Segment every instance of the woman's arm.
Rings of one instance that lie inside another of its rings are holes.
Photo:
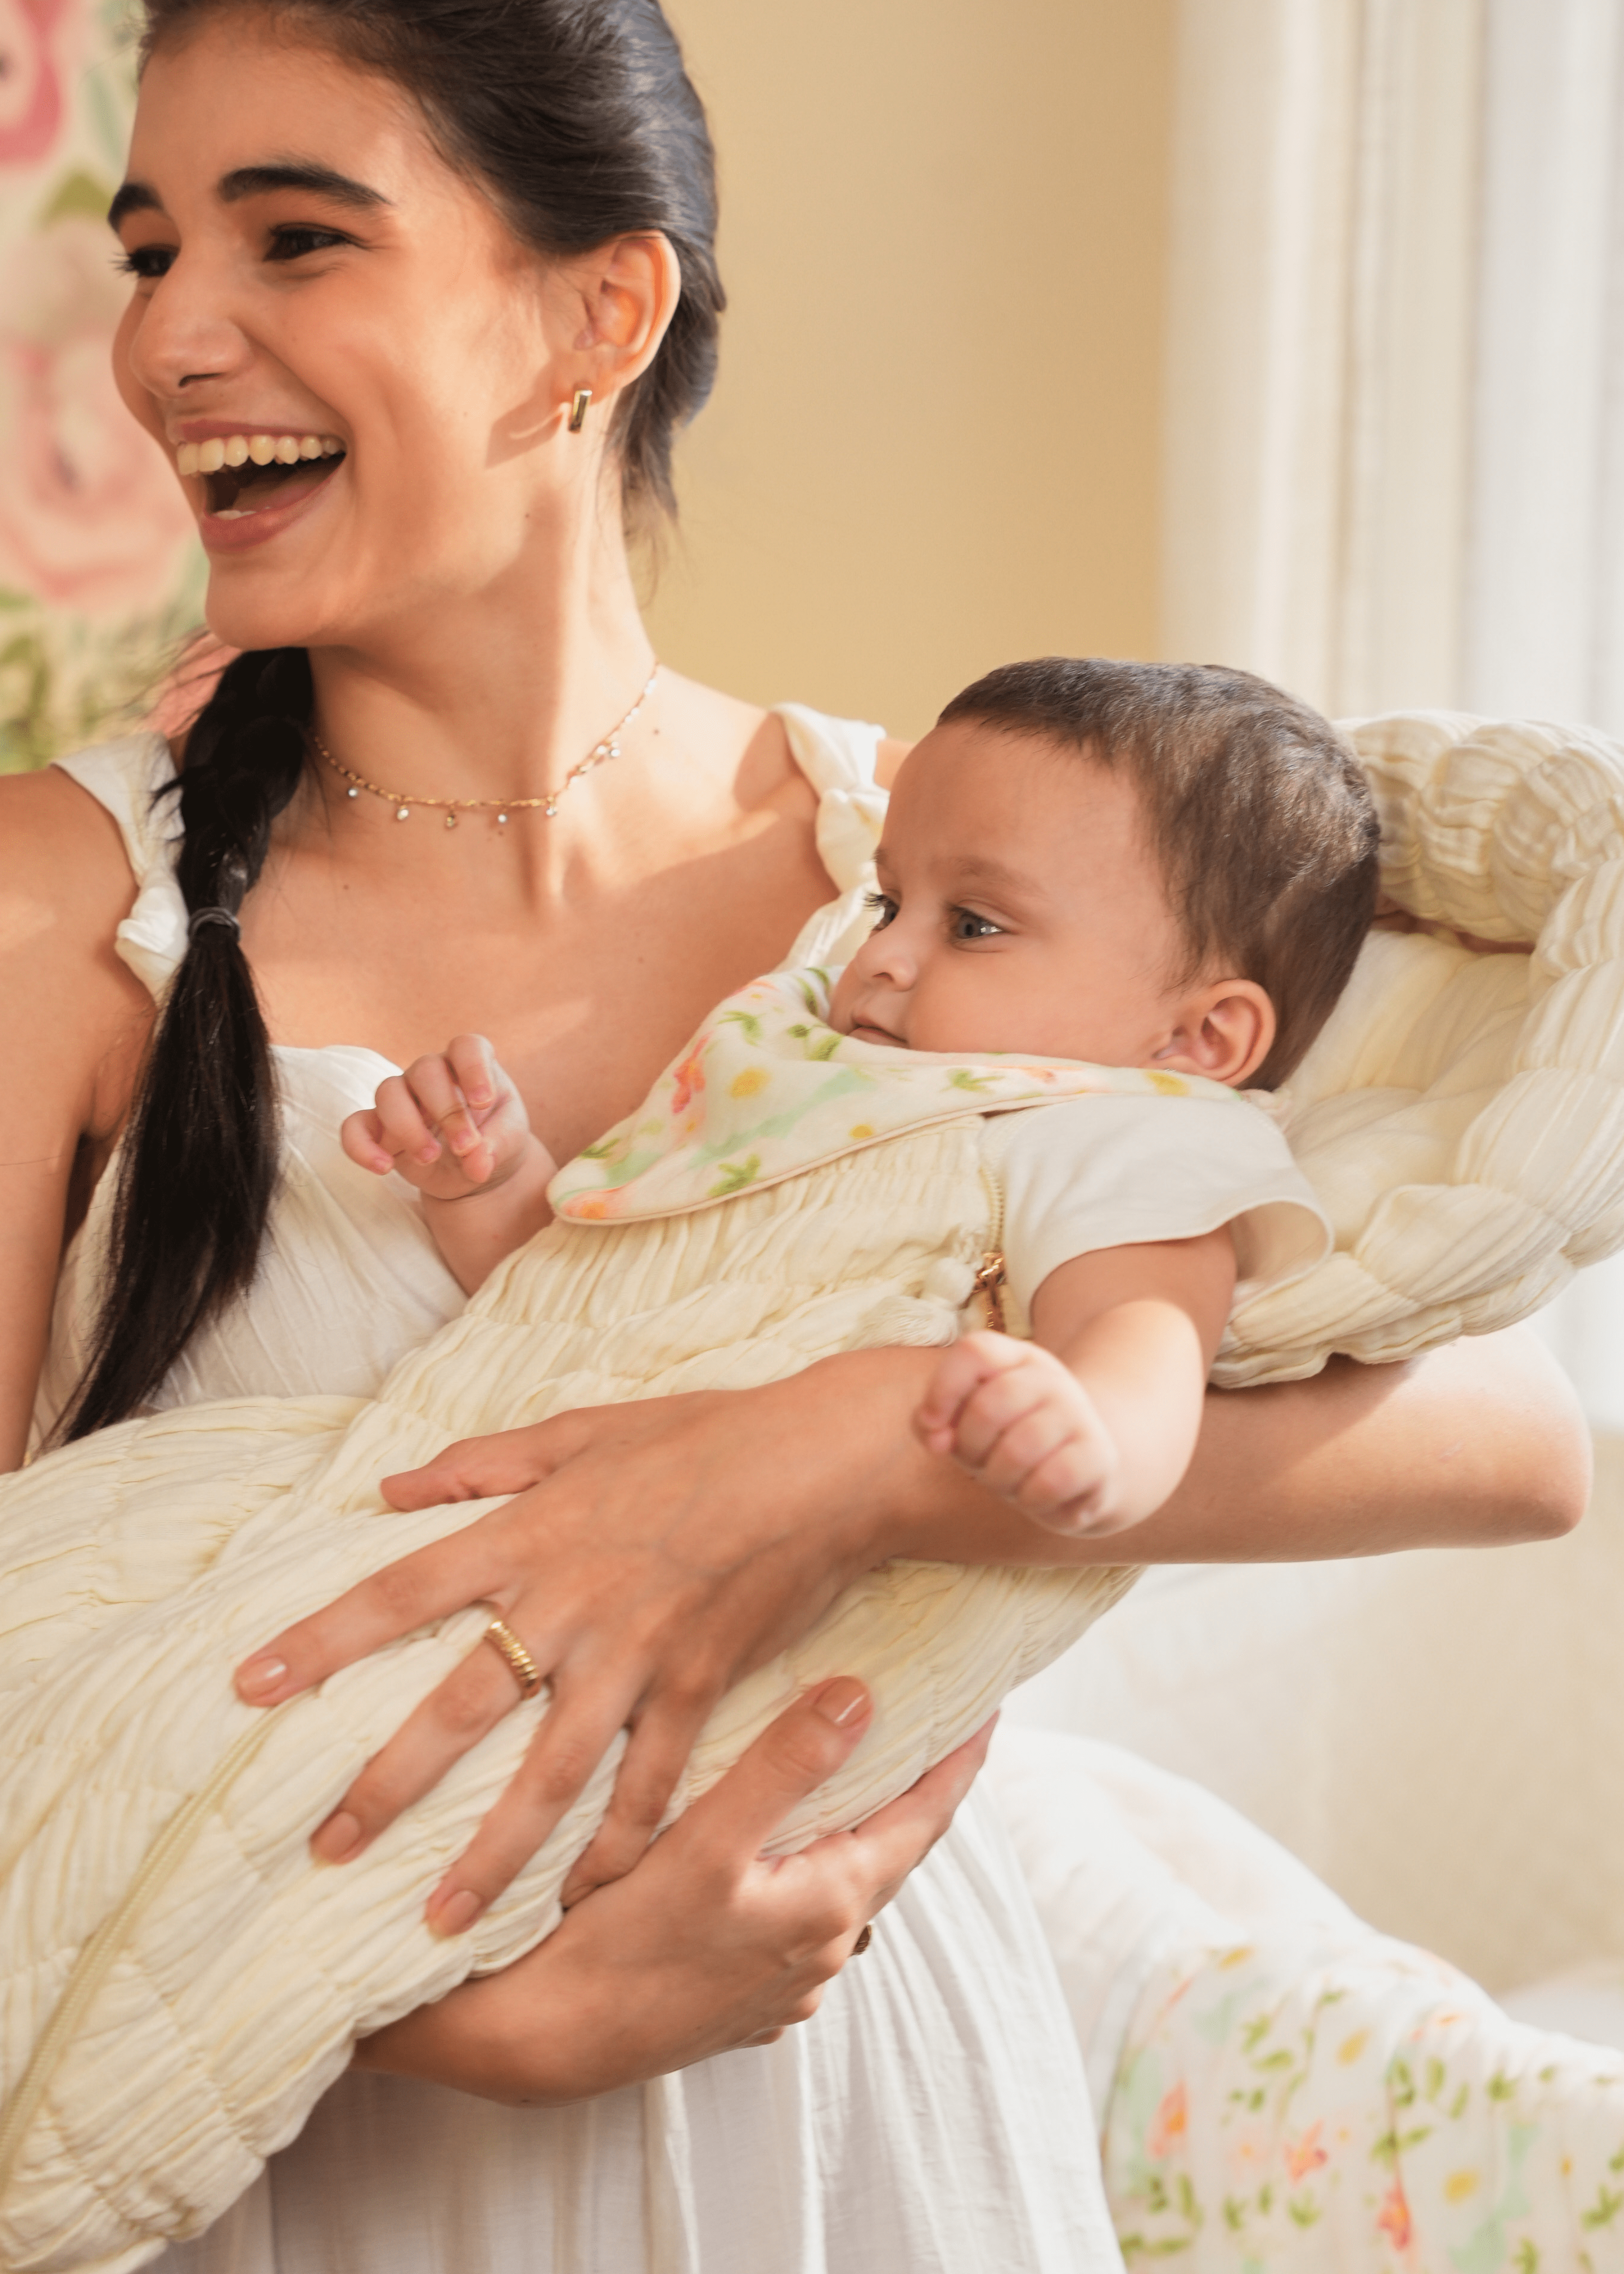
[[[113,933],[131,904],[130,868],[111,818],[64,773],[49,771],[0,781],[0,1471],[16,1468],[23,1460],[80,1144],[109,1143],[124,1112],[151,1013],[149,998],[113,954]]]
[[[1341,1358],[1305,1381],[1237,1391],[1208,1390],[1196,1451],[1183,1481],[1162,1507],[1132,1531],[1131,1556],[1135,1562],[1321,1560],[1431,1547],[1496,1546],[1561,1536],[1582,1519],[1591,1481],[1590,1434],[1573,1389],[1545,1345],[1525,1327],[1457,1342],[1406,1363],[1371,1367]],[[926,1481],[915,1475],[895,1553],[946,1556],[949,1560],[1056,1562],[1121,1560],[1121,1540],[1025,1541],[1004,1515],[964,1492],[930,1502]]]
[[[1030,1565],[1120,1562],[1121,1544],[1048,1535],[915,1441],[907,1424],[936,1361],[929,1350],[847,1353],[757,1389],[649,1400],[563,1414],[538,1427],[460,1445],[388,1487],[402,1507],[513,1494],[507,1506],[393,1565],[271,1641],[238,1671],[243,1697],[276,1704],[421,1624],[480,1600],[495,1603],[553,1682],[553,1704],[514,1781],[429,1901],[432,1924],[447,1933],[468,1926],[544,1841],[620,1728],[632,1728],[606,1821],[569,1882],[574,1894],[627,1871],[647,1845],[704,1720],[726,1687],[802,1635],[851,1580],[889,1556]],[[1587,1473],[1583,1427],[1572,1397],[1531,1336],[1510,1334],[1392,1368],[1334,1367],[1319,1382],[1211,1397],[1193,1464],[1174,1500],[1135,1531],[1133,1561],[1307,1557],[1547,1536],[1568,1528],[1582,1512]],[[477,1649],[418,1707],[364,1771],[316,1836],[317,1853],[335,1863],[357,1855],[514,1706],[514,1678],[495,1651]]]

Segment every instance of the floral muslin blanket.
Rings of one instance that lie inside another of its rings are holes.
[[[1104,2121],[1102,2149],[1109,2195],[1123,2254],[1131,2270],[1167,2261],[1201,2274],[1614,2274],[1624,2267],[1624,2053],[1517,2025],[1479,1988],[1441,1961],[1362,1928],[1303,1927],[1169,1960],[1141,1996]]]

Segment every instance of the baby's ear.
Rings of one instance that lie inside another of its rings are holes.
[[[1274,1039],[1277,1022],[1274,1006],[1266,990],[1254,981],[1226,977],[1199,987],[1180,1005],[1172,1033],[1154,1058],[1156,1066],[1193,1073],[1233,1087],[1241,1087],[1267,1058]]]

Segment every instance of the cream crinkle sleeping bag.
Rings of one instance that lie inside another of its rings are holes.
[[[394,1646],[269,1715],[237,1705],[229,1671],[269,1632],[411,1547],[474,1521],[485,1503],[401,1516],[383,1507],[374,1480],[460,1436],[587,1402],[777,1378],[834,1349],[951,1337],[975,1261],[996,1236],[978,1146],[981,1116],[1103,1085],[1073,1070],[918,1065],[888,1105],[831,1086],[861,1063],[815,1017],[767,1021],[766,1071],[815,1070],[810,1175],[779,1173],[782,1128],[743,1148],[747,1121],[708,1122],[689,1109],[706,1079],[757,1044],[742,1023],[783,1003],[780,982],[686,1053],[641,1112],[560,1178],[560,1219],[372,1400],[251,1400],[137,1420],[42,1461],[0,1490],[0,1749],[8,1786],[0,1849],[0,2259],[9,2267],[134,2266],[226,2208],[343,2065],[354,2036],[520,1954],[556,1920],[556,1890],[607,1800],[613,1753],[538,1859],[469,1937],[442,1945],[422,1928],[422,1897],[508,1777],[545,1701],[521,1707],[354,1868],[312,1867],[304,1841],[365,1758],[478,1637],[477,1608]],[[1337,1252],[1315,1271],[1238,1306],[1219,1371],[1237,1382],[1312,1372],[1332,1348],[1384,1358],[1522,1315],[1624,1235],[1624,1165],[1613,1053],[1624,998],[1624,764],[1610,744],[1558,733],[1412,718],[1357,731],[1382,808],[1387,892],[1418,919],[1482,938],[1538,939],[1538,954],[1482,955],[1443,936],[1377,936],[1344,1002],[1282,1100],[1293,1141],[1337,1229]],[[1006,1690],[1071,1639],[1127,1584],[1125,1572],[1000,1572],[901,1564],[868,1576],[797,1647],[734,1690],[708,1724],[682,1798],[702,1790],[795,1691],[828,1671],[861,1674],[879,1701],[875,1730],[849,1766],[784,1829],[786,1848],[865,1815],[976,1726]]]

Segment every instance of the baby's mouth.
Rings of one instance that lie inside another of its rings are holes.
[[[258,433],[179,445],[176,468],[182,478],[197,477],[203,482],[207,513],[214,518],[233,520],[297,501],[331,477],[346,455],[344,446],[332,436]]]

